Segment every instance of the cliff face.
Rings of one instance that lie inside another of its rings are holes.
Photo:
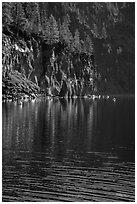
[[[3,34],[2,42],[3,44],[2,48],[3,62],[3,94],[9,94],[9,87],[17,95],[23,93],[29,95],[33,93],[39,93],[41,92],[47,95],[65,97],[79,96],[83,96],[88,94],[92,94],[94,90],[94,86],[93,84],[95,76],[94,72],[94,55],[89,56],[84,53],[71,52],[60,42],[50,45],[40,39],[32,37],[28,39],[20,38],[14,38],[10,36]]]
[[[80,96],[95,93],[102,94],[134,93],[134,64],[135,60],[134,49],[135,30],[134,32],[135,22],[134,18],[135,8],[134,3],[105,3],[89,2],[84,3],[74,2],[17,2],[2,2],[2,21],[3,43],[3,94],[7,95],[8,92],[14,88],[16,93],[20,94],[19,90],[24,93],[24,89],[18,89],[18,85],[22,87],[21,82],[25,83],[26,81],[32,85],[26,86],[28,90],[28,94],[33,91],[28,88],[32,86],[36,88],[37,92],[41,92],[47,95],[70,96]],[[10,78],[14,78],[11,86],[10,84]],[[15,84],[16,75],[19,79]],[[96,67],[94,61],[94,55],[96,60]],[[7,80],[9,85],[5,84]]]

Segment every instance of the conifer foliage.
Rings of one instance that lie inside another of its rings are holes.
[[[29,41],[30,40],[33,45],[36,40],[37,42],[37,49],[48,49],[44,55],[43,63],[47,63],[50,59],[51,55],[58,56],[59,58],[59,52],[63,50],[62,55],[67,55],[72,57],[67,61],[67,56],[62,57],[71,68],[68,73],[73,76],[73,70],[72,68],[75,63],[73,58],[77,56],[76,64],[75,67],[78,66],[79,59],[85,58],[84,61],[91,59],[95,54],[96,58],[96,64],[98,64],[98,72],[102,77],[106,78],[107,75],[110,75],[121,83],[125,83],[125,86],[132,82],[132,89],[134,85],[134,62],[134,33],[135,35],[134,26],[135,26],[134,17],[135,9],[134,11],[135,4],[131,3],[101,2],[102,3],[94,2],[52,2],[2,2],[2,18],[3,34],[8,36],[12,39],[19,39],[28,40],[29,48],[33,47]],[[52,67],[56,70],[59,70],[59,65],[55,61]],[[78,69],[83,69],[79,65],[76,71],[82,74],[84,72]],[[46,64],[43,69],[48,70],[48,65]],[[123,80],[121,82],[121,77],[124,72]],[[123,66],[122,64],[127,64]],[[127,33],[127,36],[124,34]],[[128,72],[131,77],[130,78]]]

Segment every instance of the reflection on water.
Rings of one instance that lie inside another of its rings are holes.
[[[127,100],[121,100],[116,104],[112,102],[92,100],[83,100],[77,99],[68,101],[63,99],[61,100],[50,100],[38,102],[24,102],[23,106],[17,105],[16,102],[3,104],[3,149],[20,150],[39,152],[50,150],[54,155],[58,154],[63,157],[66,150],[72,150],[83,153],[88,152],[105,152],[120,151],[120,149],[134,149],[134,107],[133,100],[125,99]],[[127,155],[124,159],[134,160],[134,158]]]
[[[90,169],[90,171],[85,174],[90,174],[93,169],[91,168],[97,168],[97,170],[104,168],[108,175],[108,168],[115,173],[119,169],[131,170],[134,171],[134,166],[128,166],[128,164],[134,164],[134,147],[135,133],[134,98],[119,98],[115,104],[112,100],[101,100],[81,99],[66,100],[64,99],[58,100],[56,99],[26,102],[18,106],[16,102],[11,102],[3,103],[2,115],[3,149],[3,193],[6,197],[8,192],[10,192],[11,186],[16,186],[12,184],[19,182],[21,177],[24,183],[19,185],[32,186],[34,187],[35,180],[39,175],[41,188],[36,190],[42,191],[47,181],[47,188],[50,192],[47,197],[41,198],[47,200],[49,195],[53,196],[51,191],[52,187],[50,186],[54,179],[57,180],[56,186],[62,181],[63,189],[71,185],[68,175],[69,168],[75,167],[80,177],[83,171],[79,171],[78,167]],[[58,173],[52,172],[55,167],[60,169],[65,172],[63,180],[58,179]],[[70,201],[78,201],[78,195],[76,198]],[[12,195],[9,200],[11,201],[15,196]],[[84,188],[82,183],[82,192],[84,192]],[[134,192],[134,184],[131,191]],[[19,201],[25,201],[22,197]],[[11,179],[10,184],[7,178]],[[84,178],[89,180],[89,176]],[[80,183],[75,183],[76,187]],[[131,183],[128,190],[130,192]],[[94,177],[94,186],[96,181]],[[100,173],[96,179],[100,177]],[[122,166],[123,164],[129,167]],[[44,181],[47,177],[49,179]],[[130,180],[133,180],[131,176]],[[45,184],[42,184],[43,180]]]

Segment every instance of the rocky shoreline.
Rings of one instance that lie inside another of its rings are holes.
[[[16,99],[35,98],[37,94],[40,94],[40,88],[34,83],[28,79],[20,73],[17,71],[13,71],[9,73],[8,76],[4,77],[3,76],[2,83],[2,98],[3,100],[7,99],[11,99],[15,100]]]
[[[7,75],[3,76],[2,81],[2,100],[13,100],[11,101],[20,100],[29,100],[39,98],[49,98],[53,97],[60,98],[79,98],[77,97],[84,98],[107,98],[107,100],[110,95],[114,96],[115,95],[119,95],[119,92],[115,92],[115,90],[113,87],[112,91],[114,91],[114,93],[110,93],[108,89],[107,92],[100,92],[102,91],[93,92],[86,94],[81,92],[81,94],[71,93],[71,96],[70,93],[69,87],[62,85],[62,87],[60,87],[60,90],[57,90],[53,92],[52,87],[46,87],[48,88],[44,91],[35,83],[30,80],[26,78],[26,76],[21,73],[17,71],[13,71],[7,74]]]

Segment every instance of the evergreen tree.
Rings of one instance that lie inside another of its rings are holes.
[[[69,15],[66,15],[65,17],[62,25],[60,25],[60,40],[66,42],[64,43],[68,45],[68,47],[71,47],[72,41],[73,39],[70,29],[69,30],[70,19]]]
[[[12,7],[12,3],[7,2],[3,2],[2,5],[2,23],[3,27],[7,27],[13,22],[12,13],[11,15]]]
[[[39,4],[39,9],[40,15],[41,27],[43,33],[45,29],[46,31],[47,19],[47,4],[45,1],[44,3],[42,2],[40,3]]]
[[[18,35],[20,30],[22,31],[26,31],[24,30],[28,29],[29,25],[27,20],[25,16],[23,4],[22,2],[17,2],[15,3],[16,2],[12,3],[13,7],[12,8],[12,16],[14,20],[13,23],[14,27],[16,28],[17,34]]]
[[[73,45],[74,49],[75,49],[79,52],[81,52],[81,48],[80,39],[80,35],[78,29],[76,29],[74,38],[73,43]]]
[[[93,43],[89,35],[87,34],[85,34],[85,41],[84,42],[87,54],[92,55],[94,50],[93,49]]]
[[[59,42],[59,31],[57,22],[54,17],[55,16],[51,15],[48,22],[47,27],[47,34],[49,35],[48,38],[48,42],[52,44],[55,43]]]
[[[33,27],[32,25],[33,31],[31,31],[37,34],[41,31],[41,27],[40,16],[39,8],[39,4],[35,2],[36,3],[32,3],[32,8],[31,6],[32,10],[32,15],[31,13],[32,17],[31,15],[32,23]]]

